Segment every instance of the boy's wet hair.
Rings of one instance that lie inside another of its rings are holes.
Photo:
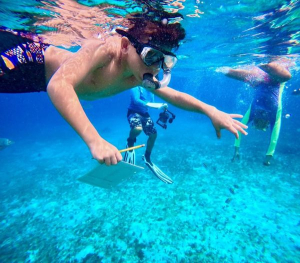
[[[135,15],[132,16],[127,19],[128,23],[126,32],[137,40],[141,43],[146,44],[148,43],[156,46],[168,48],[173,49],[179,48],[179,42],[185,38],[185,30],[177,20],[182,18],[182,15],[178,14],[168,14],[170,13],[160,11],[155,17],[143,14]]]

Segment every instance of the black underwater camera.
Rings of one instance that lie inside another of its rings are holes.
[[[159,117],[156,123],[160,126],[165,129],[167,128],[167,122],[169,122],[171,124],[175,118],[176,117],[175,114],[174,114],[167,109],[164,110],[164,111],[159,114]]]

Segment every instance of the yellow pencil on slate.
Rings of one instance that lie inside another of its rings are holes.
[[[124,152],[133,150],[144,147],[146,145],[144,144],[136,146],[133,147],[131,147],[124,149],[118,151],[121,153],[123,153]]]

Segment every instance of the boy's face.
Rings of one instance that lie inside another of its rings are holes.
[[[141,75],[142,76],[147,73],[155,76],[159,73],[160,69],[162,69],[167,72],[170,72],[175,65],[177,61],[177,56],[168,50],[172,49],[165,46],[163,50],[159,45],[159,47],[151,43],[141,43],[136,39],[124,31],[120,30],[117,32],[126,37],[130,44],[129,49],[130,53],[128,57],[130,66],[133,70],[135,72],[139,71],[140,72],[135,74],[138,80],[142,79]]]
[[[159,73],[161,67],[161,63],[154,63],[153,65],[147,66],[142,59],[133,46],[132,45],[129,49],[128,54],[128,63],[134,75],[138,80],[138,81],[142,82],[144,74],[149,73],[155,76]]]

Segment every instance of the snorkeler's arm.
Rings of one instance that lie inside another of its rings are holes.
[[[272,80],[281,83],[287,81],[292,78],[291,74],[287,68],[283,66],[279,63],[275,61],[274,61],[267,64],[260,65],[259,68],[266,72],[270,76]]]
[[[221,111],[212,106],[200,101],[194,97],[185,93],[177,91],[168,87],[166,87],[161,89],[153,91],[154,94],[163,99],[169,103],[179,108],[189,111],[204,114],[210,118],[214,127],[216,131],[217,137],[220,138],[221,136],[221,129],[226,129],[233,133],[237,139],[238,137],[238,131],[246,135],[247,134],[245,130],[247,126],[232,118],[241,118],[243,115],[235,114],[228,114]]]
[[[148,101],[141,100],[140,97],[140,92],[138,87],[134,88],[130,90],[131,94],[131,100],[135,101],[134,102],[134,104],[141,106],[146,106],[147,102]]]
[[[76,87],[94,70],[98,67],[108,62],[107,54],[97,45],[93,43],[83,47],[69,59],[64,63],[60,67],[53,76],[48,84],[47,91],[53,104],[64,118],[82,138],[89,148],[94,159],[95,159],[102,163],[104,162],[108,165],[115,164],[123,158],[114,146],[102,139],[86,115],[79,101],[79,99],[75,91]]]
[[[166,109],[168,108],[168,104],[166,103],[158,103],[154,101],[154,95],[153,93],[149,93],[150,96],[151,94],[150,100],[151,101],[147,103],[147,106],[154,109]]]
[[[151,108],[158,109],[163,109],[168,107],[169,106],[165,103],[154,103],[154,95],[151,93],[148,94],[151,95],[150,101],[145,101],[140,99],[140,93],[139,88],[134,88],[132,89],[131,90],[131,98],[134,102],[137,106],[138,105]]]
[[[216,69],[216,72],[222,73],[226,76],[234,79],[246,82],[247,81],[247,77],[250,77],[248,76],[254,73],[250,70],[240,69],[235,69],[228,67],[221,67]]]

